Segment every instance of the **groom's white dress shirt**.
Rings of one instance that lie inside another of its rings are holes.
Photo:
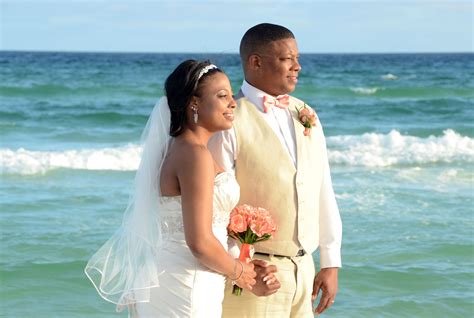
[[[321,268],[334,267],[341,267],[341,254],[340,249],[341,245],[342,229],[339,212],[333,189],[328,162],[326,160],[325,174],[323,178],[320,201],[320,235],[319,239],[320,261]],[[276,107],[271,107],[267,113],[264,112],[262,103],[264,95],[271,96],[254,87],[244,80],[241,89],[244,96],[259,109],[264,119],[272,129],[291,158],[295,166],[297,162],[296,139],[293,121],[289,110]],[[234,129],[232,128],[213,137],[209,143],[209,148],[213,154],[216,161],[223,168],[228,171],[235,171],[235,161],[237,158],[237,143]]]

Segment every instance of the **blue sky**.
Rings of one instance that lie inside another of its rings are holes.
[[[86,51],[125,52],[203,52],[232,53],[237,52],[241,37],[248,28],[258,23],[269,22],[285,25],[295,33],[300,51],[308,53],[335,52],[339,53],[362,52],[473,52],[473,2],[469,0],[458,1],[454,0],[434,1],[421,0],[397,1],[391,0],[273,1],[254,0],[250,1],[208,1],[94,0],[0,0],[0,50]]]

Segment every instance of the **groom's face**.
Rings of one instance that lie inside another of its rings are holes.
[[[255,83],[258,87],[267,93],[274,96],[286,94],[294,91],[298,80],[298,74],[301,69],[301,67],[298,61],[299,55],[296,40],[292,38],[289,38],[271,42],[269,45],[262,49],[260,56],[260,66],[259,70],[258,83]]]

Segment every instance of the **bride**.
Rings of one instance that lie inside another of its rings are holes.
[[[85,272],[103,298],[116,304],[119,311],[127,306],[130,317],[220,317],[226,277],[241,287],[250,290],[255,283],[254,265],[231,257],[227,251],[227,227],[230,211],[239,201],[239,187],[233,175],[224,171],[215,164],[207,146],[208,140],[214,132],[232,128],[234,102],[228,77],[212,63],[189,60],[180,64],[168,77],[165,84],[166,97],[161,98],[152,112],[143,136],[145,144],[140,165],[135,178],[135,188],[120,228],[92,257],[85,268]]]

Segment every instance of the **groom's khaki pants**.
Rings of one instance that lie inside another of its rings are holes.
[[[311,296],[315,271],[313,259],[311,254],[307,254],[303,256],[290,258],[284,257],[271,256],[262,254],[255,254],[253,259],[261,259],[277,266],[278,271],[275,275],[279,280],[281,284],[281,288],[274,294],[267,297],[258,297],[249,291],[243,290],[241,296],[232,295],[232,283],[227,280],[223,305],[223,317],[227,318],[238,317],[240,318],[251,317],[259,318],[264,317],[292,317],[313,318]]]

